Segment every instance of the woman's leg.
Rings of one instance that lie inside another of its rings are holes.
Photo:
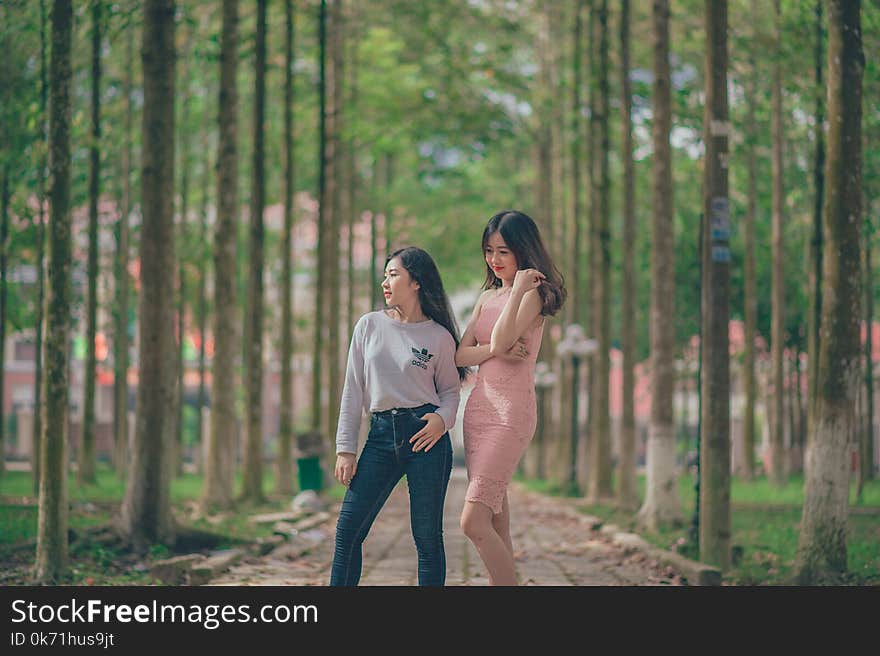
[[[491,508],[481,502],[466,501],[461,518],[461,527],[466,536],[472,541],[488,571],[490,585],[516,586],[517,582],[511,546],[499,534],[493,524],[493,513]]]
[[[403,472],[393,453],[371,444],[369,438],[359,459],[357,469],[344,498],[337,523],[335,548],[330,581],[330,586],[357,586],[361,575],[362,561],[362,545],[375,519]]]
[[[418,554],[418,577],[420,586],[441,586],[445,585],[446,563],[443,536],[443,521],[445,498],[452,467],[452,450],[450,438],[447,433],[427,452],[412,453],[407,462],[406,475],[410,498],[411,527]]]
[[[510,530],[510,515],[508,495],[505,492],[501,513],[493,515],[492,520],[493,527],[506,546],[513,557],[513,548]]]

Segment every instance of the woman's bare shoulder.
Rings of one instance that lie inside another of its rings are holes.
[[[474,306],[474,315],[476,315],[484,303],[494,294],[494,290],[490,289],[489,290],[485,290],[480,293]]]

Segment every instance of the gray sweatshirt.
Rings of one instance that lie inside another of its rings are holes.
[[[364,314],[355,326],[349,351],[336,438],[337,453],[357,453],[359,431],[363,412],[376,412],[397,408],[413,408],[429,403],[439,406],[436,412],[444,421],[446,430],[452,429],[460,400],[460,382],[455,363],[455,341],[444,327],[432,320],[414,323],[405,323],[392,319],[383,310]]]

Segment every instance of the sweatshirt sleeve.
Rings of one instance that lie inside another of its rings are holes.
[[[440,401],[440,405],[436,412],[443,420],[447,431],[451,430],[455,422],[460,401],[460,380],[455,363],[455,344],[452,336],[447,333],[440,352],[435,369],[434,378],[436,387]]]
[[[359,432],[364,408],[367,403],[367,394],[365,388],[364,361],[364,329],[365,319],[363,315],[354,328],[348,355],[345,378],[341,399],[336,438],[336,453],[357,453]]]

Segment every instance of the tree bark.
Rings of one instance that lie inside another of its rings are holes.
[[[188,253],[187,244],[187,224],[189,211],[190,161],[189,111],[191,93],[186,61],[189,55],[192,39],[191,30],[185,40],[184,51],[181,58],[184,62],[181,78],[184,82],[184,87],[181,91],[181,111],[179,133],[181,166],[180,179],[180,213],[177,227],[178,241],[180,245],[177,261],[177,302],[176,312],[177,326],[176,331],[178,343],[175,360],[176,368],[176,391],[174,397],[174,443],[172,469],[175,476],[183,475],[185,389],[184,384],[185,363],[184,358],[185,335],[186,289],[186,266],[185,257]]]
[[[41,451],[41,469],[36,551],[34,577],[38,583],[59,583],[65,574],[68,564],[66,452],[67,448],[68,360],[69,323],[71,300],[71,270],[72,248],[70,202],[71,44],[73,13],[71,0],[54,0],[51,15],[51,36],[49,128],[49,172],[50,176],[49,213],[48,292],[46,302],[46,325],[44,395],[45,399]]]
[[[141,287],[139,314],[140,353],[135,434],[122,513],[121,529],[124,537],[136,551],[143,552],[153,543],[173,543],[174,530],[170,498],[170,455],[172,447],[174,419],[171,413],[175,389],[174,290],[175,241],[173,204],[174,180],[175,5],[174,0],[149,0],[145,3],[142,51],[144,86],[142,173],[142,220],[140,245]]]
[[[349,10],[348,38],[346,44],[348,51],[346,72],[348,77],[347,90],[346,115],[350,117],[350,123],[347,129],[349,135],[346,139],[345,158],[345,186],[344,203],[345,211],[343,216],[347,217],[348,233],[347,253],[348,257],[347,268],[348,276],[347,283],[346,322],[347,330],[343,346],[350,344],[354,326],[357,320],[355,302],[357,283],[354,254],[356,225],[360,223],[360,178],[356,164],[359,150],[357,135],[353,125],[357,110],[358,94],[358,46],[357,35],[358,7],[352,4]]]
[[[629,74],[630,60],[629,40],[630,6],[629,0],[623,0],[621,4],[620,31],[620,53],[622,138],[621,145],[624,172],[622,200],[623,204],[623,279],[622,302],[623,398],[619,456],[617,501],[622,508],[636,509],[639,503],[636,475],[636,441],[634,407],[634,376],[636,337],[636,289],[635,256],[636,227],[635,222],[635,176],[633,156],[631,83]]]
[[[200,219],[198,291],[198,304],[197,317],[199,341],[198,367],[199,383],[196,410],[196,440],[197,448],[195,460],[197,471],[204,474],[205,466],[204,460],[206,441],[204,437],[203,414],[207,399],[206,380],[206,362],[207,318],[208,313],[207,292],[208,271],[210,264],[203,249],[208,245],[208,219],[210,188],[210,174],[212,170],[209,157],[209,140],[206,131],[203,141],[204,157]]]
[[[293,324],[293,289],[292,285],[293,269],[293,250],[294,207],[293,203],[295,174],[294,166],[293,111],[294,81],[293,68],[294,64],[295,8],[293,0],[285,0],[285,49],[284,114],[284,230],[282,241],[282,268],[281,369],[281,389],[278,468],[276,489],[279,494],[290,495],[293,491],[291,451],[294,427],[294,402],[291,364],[294,346]]]
[[[654,81],[652,95],[654,105],[653,138],[653,158],[651,278],[651,359],[652,397],[651,416],[647,446],[646,475],[646,497],[638,515],[639,524],[650,530],[683,521],[676,476],[673,393],[675,376],[674,361],[674,324],[668,318],[674,316],[674,234],[672,168],[670,144],[671,116],[671,84],[669,58],[669,30],[670,10],[668,0],[654,0],[652,13]]]
[[[4,400],[5,372],[5,354],[7,311],[7,267],[9,244],[8,235],[9,231],[10,175],[8,163],[4,161],[2,175],[0,179],[0,401]],[[2,402],[0,402],[0,477],[5,471],[5,463],[6,419]]]
[[[325,192],[321,205],[323,210],[326,206],[325,225],[328,230],[327,249],[327,286],[322,297],[328,301],[328,331],[326,364],[328,373],[326,419],[327,436],[331,446],[335,446],[335,440],[341,395],[340,334],[342,292],[340,274],[341,250],[340,246],[342,219],[340,202],[343,194],[340,178],[342,159],[341,144],[343,63],[342,59],[344,26],[341,6],[343,0],[330,0],[330,54],[327,85],[330,114],[326,123],[327,137]]]
[[[324,341],[326,309],[323,296],[326,284],[326,255],[328,235],[326,225],[328,220],[327,209],[327,164],[328,154],[327,121],[327,78],[326,61],[327,39],[327,0],[320,0],[318,23],[319,41],[319,142],[318,173],[319,177],[318,192],[319,200],[316,251],[317,255],[316,280],[314,290],[315,298],[314,339],[312,359],[312,395],[311,422],[313,430],[320,432],[322,428],[322,373],[324,358]]]
[[[377,193],[379,188],[378,181],[380,167],[379,163],[380,159],[378,155],[374,155],[371,168],[371,188],[370,198],[372,207],[370,214],[370,310],[374,310],[378,307],[379,299],[379,287],[378,264],[379,255],[378,212],[377,206],[378,197]]]
[[[575,16],[573,38],[574,44],[572,60],[573,79],[572,92],[572,137],[571,148],[572,176],[571,194],[573,231],[571,238],[571,275],[570,280],[569,315],[572,323],[580,323],[581,290],[579,273],[582,259],[581,251],[583,212],[581,181],[582,173],[581,165],[582,133],[582,99],[581,95],[582,79],[583,22],[582,17],[585,0],[577,0],[575,7]]]
[[[829,6],[828,77],[827,97],[828,119],[828,149],[825,174],[827,184],[823,216],[823,299],[816,403],[813,407],[805,463],[805,489],[794,578],[800,584],[838,583],[847,566],[847,548],[846,544],[852,429],[855,425],[854,406],[859,377],[861,304],[860,273],[860,235],[862,224],[862,177],[861,126],[862,78],[864,69],[859,0],[830,0]]]
[[[545,235],[548,242],[552,243],[554,205],[553,200],[553,154],[551,121],[546,119],[551,113],[551,96],[554,90],[552,84],[552,49],[551,44],[552,34],[550,10],[550,3],[542,2],[537,9],[540,14],[536,17],[540,24],[537,40],[538,77],[537,96],[538,113],[536,128],[536,144],[537,154],[535,171],[536,177],[535,183],[537,223]],[[543,359],[543,354],[539,354],[539,359]]]
[[[820,339],[819,331],[822,311],[823,227],[822,215],[824,200],[825,132],[825,112],[824,101],[825,89],[822,78],[823,70],[823,21],[822,14],[823,0],[817,0],[815,11],[816,15],[815,72],[816,107],[814,135],[816,146],[814,165],[814,195],[813,230],[811,242],[811,256],[809,282],[809,291],[810,305],[808,321],[808,416],[812,416],[812,407],[815,401]]]
[[[610,361],[611,333],[610,316],[611,280],[610,276],[611,262],[609,148],[609,102],[608,5],[607,0],[600,0],[598,13],[599,45],[599,101],[597,109],[597,129],[600,142],[597,163],[598,169],[593,193],[598,199],[597,251],[593,254],[597,261],[597,276],[594,280],[594,290],[598,351],[594,359],[596,363],[595,400],[595,432],[591,437],[590,472],[588,498],[596,501],[613,497],[612,480],[610,417]]]
[[[217,218],[214,237],[214,265],[215,271],[213,331],[215,346],[212,362],[212,376],[210,428],[202,503],[207,508],[228,508],[232,506],[232,497],[238,424],[235,395],[238,334],[236,315],[236,242],[238,218],[237,167],[237,112],[238,98],[236,80],[238,56],[238,0],[224,0],[221,43],[219,107],[218,119],[219,137],[217,161]]]
[[[32,487],[34,496],[38,496],[40,483],[42,419],[43,399],[42,395],[43,377],[43,327],[45,292],[46,182],[46,169],[49,143],[47,133],[48,83],[46,77],[46,21],[45,0],[40,0],[40,138],[42,142],[38,171],[39,224],[37,234],[37,265],[38,273],[35,328],[35,369],[31,466],[32,470]],[[0,466],[1,472],[5,464]]]
[[[88,253],[88,266],[87,275],[88,283],[86,317],[86,341],[87,351],[85,367],[82,433],[79,444],[77,478],[80,485],[95,483],[95,401],[96,367],[97,282],[99,274],[98,251],[98,207],[100,191],[100,144],[101,134],[100,111],[101,57],[101,0],[95,0],[92,5],[92,70],[91,111],[92,127],[90,147]]]
[[[133,206],[131,184],[132,136],[133,111],[131,98],[134,61],[134,35],[128,35],[126,51],[126,68],[123,93],[125,99],[124,142],[122,151],[121,194],[121,210],[115,229],[116,252],[114,263],[115,292],[114,307],[114,468],[120,477],[125,476],[129,437],[127,375],[129,362],[128,314],[129,300],[129,217]]]
[[[719,566],[723,571],[730,566],[731,521],[730,516],[730,434],[729,283],[730,277],[728,172],[727,167],[729,125],[727,91],[727,0],[705,0],[705,28],[706,32],[704,130],[703,140],[705,145],[704,185],[703,284],[702,336],[705,346],[702,351],[702,389],[700,515],[699,539],[701,560]]]
[[[772,206],[772,293],[771,348],[772,374],[774,392],[773,397],[774,410],[770,434],[770,465],[769,478],[776,487],[785,486],[786,470],[784,459],[784,384],[783,370],[784,334],[784,268],[783,217],[784,189],[781,78],[781,19],[780,0],[774,0],[775,16],[775,33],[776,55],[773,66],[772,114],[772,173],[773,183]]]
[[[755,371],[755,345],[757,314],[755,241],[755,227],[758,201],[756,144],[758,140],[755,109],[757,101],[758,70],[754,49],[750,49],[748,57],[750,69],[746,84],[747,122],[746,128],[747,136],[746,157],[748,170],[747,205],[743,228],[744,240],[744,342],[743,382],[745,399],[743,423],[743,462],[741,472],[745,480],[753,480],[755,472],[755,410],[756,394]],[[752,0],[751,6],[752,16],[757,16],[758,0]],[[753,30],[753,38],[757,38],[757,26]]]
[[[256,503],[262,502],[264,498],[262,483],[262,421],[264,284],[263,279],[264,251],[264,223],[263,219],[265,188],[264,173],[264,144],[267,0],[257,0],[256,52],[253,137],[254,141],[251,203],[250,214],[249,283],[245,339],[247,367],[247,417],[246,421],[242,499]]]
[[[865,244],[865,319],[867,327],[865,349],[865,387],[866,413],[864,430],[860,431],[860,438],[859,467],[857,471],[857,480],[856,491],[857,499],[861,502],[864,484],[873,479],[873,442],[874,438],[873,421],[874,414],[873,367],[873,272],[871,243],[873,236],[873,227],[870,215],[866,215]]]
[[[589,300],[584,305],[587,334],[597,336],[599,329],[597,321],[599,313],[597,309],[596,286],[599,275],[599,247],[598,243],[599,205],[597,186],[598,101],[597,96],[598,74],[597,0],[589,0],[589,17],[588,21],[589,43],[589,67],[588,102],[589,106],[587,174],[589,194],[588,207],[587,254],[588,270],[585,291]],[[586,372],[589,403],[587,410],[587,458],[592,457],[593,449],[592,444],[598,432],[596,424],[598,402],[596,386],[598,365],[595,357],[587,360]],[[592,473],[592,467],[587,473],[587,479]]]

